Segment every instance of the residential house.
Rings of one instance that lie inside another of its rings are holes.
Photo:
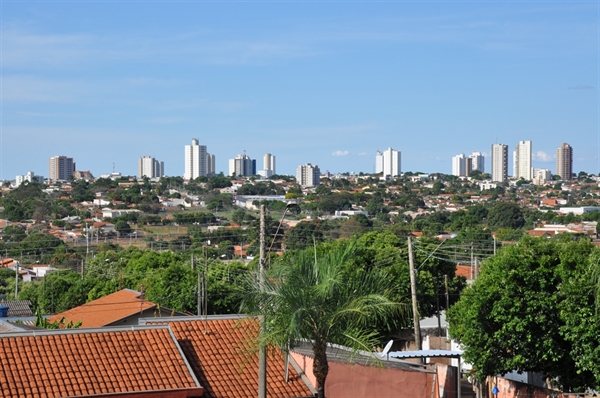
[[[203,396],[204,390],[168,326],[155,325],[151,327],[135,326],[124,328],[51,330],[43,330],[0,333],[0,356],[2,363],[0,370],[0,398],[35,397],[73,397],[116,398],[120,397],[153,398],[187,398]]]
[[[119,291],[82,305],[52,316],[49,319],[50,322],[60,321],[64,316],[66,323],[72,322],[74,323],[81,322],[81,328],[111,326],[137,325],[140,318],[157,317],[170,317],[174,315],[180,316],[185,315],[160,306],[152,302],[145,300],[143,293],[128,289],[124,289]]]
[[[21,317],[34,316],[31,308],[31,304],[30,300],[10,300],[6,301],[4,300],[0,300],[0,306],[4,306],[8,307],[7,317]]]
[[[258,322],[254,319],[231,315],[227,316],[193,317],[158,319],[140,319],[141,325],[167,323],[173,332],[200,383],[204,389],[204,398],[256,398],[258,389],[258,359],[254,344],[258,330]],[[273,349],[268,351],[267,364],[267,397],[313,397],[316,390],[310,388],[310,384],[292,361],[286,366],[286,358],[280,349]]]

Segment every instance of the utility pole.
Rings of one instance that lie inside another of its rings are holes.
[[[17,262],[15,262],[15,300],[18,300],[18,285],[19,267],[19,263]]]
[[[411,238],[409,235],[408,240],[408,248],[409,260],[410,278],[412,305],[414,326],[415,344],[417,350],[422,350],[421,335],[418,310],[417,300],[416,283],[414,263]],[[421,363],[423,360],[421,358]]]
[[[446,306],[446,310],[449,310],[449,296],[448,279],[448,275],[444,275],[445,290]]]
[[[260,236],[259,281],[259,288],[264,290],[265,276],[265,205],[260,205]],[[263,346],[261,341],[261,345],[259,348],[258,393],[258,398],[267,398],[267,387],[266,346]],[[264,317],[260,316],[259,320],[260,324],[259,331],[262,337],[265,328]]]

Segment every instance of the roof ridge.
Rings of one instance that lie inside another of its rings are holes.
[[[86,328],[64,329],[49,329],[25,330],[22,332],[9,332],[0,334],[0,339],[8,337],[21,337],[43,335],[54,335],[77,334],[86,334],[118,332],[127,332],[141,330],[170,329],[169,325],[165,324],[156,324],[148,325],[117,326],[108,326],[96,328]]]
[[[147,325],[148,323],[165,322],[201,321],[228,320],[236,320],[240,319],[249,318],[250,316],[243,314],[218,314],[220,315],[197,316],[176,316],[165,318],[159,318],[155,317],[151,318],[138,318],[139,325]]]

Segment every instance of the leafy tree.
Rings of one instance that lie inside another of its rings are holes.
[[[286,248],[290,250],[297,249],[301,249],[312,246],[316,242],[322,242],[325,238],[318,222],[300,222],[295,227],[290,229],[285,235],[285,242]]]
[[[51,322],[46,318],[43,317],[39,309],[36,312],[36,317],[35,326],[40,328],[51,329],[70,329],[79,328],[83,322],[81,321],[76,322],[70,321],[67,324],[65,317],[62,318],[58,321]]]
[[[495,205],[490,208],[488,214],[488,225],[493,228],[508,228],[517,229],[523,227],[525,223],[525,220],[521,209],[518,204],[510,202],[496,202]]]
[[[495,256],[483,262],[481,275],[461,296],[460,301],[448,311],[451,336],[464,345],[464,359],[472,364],[478,378],[515,371],[534,371],[543,372],[547,378],[557,379],[563,389],[579,391],[599,385],[592,372],[598,367],[582,366],[581,351],[589,349],[589,346],[577,346],[578,342],[598,335],[597,330],[580,337],[568,325],[581,324],[587,312],[579,307],[586,299],[574,295],[575,290],[580,294],[581,269],[594,249],[590,242],[583,239],[575,241],[568,235],[555,240],[526,237],[517,244],[505,247]],[[591,355],[598,364],[598,339],[594,344],[595,350]]]
[[[325,384],[329,369],[326,352],[328,344],[333,343],[344,345],[355,351],[362,350],[372,351],[380,344],[377,331],[372,328],[376,321],[388,321],[404,315],[405,305],[389,299],[394,295],[395,285],[384,271],[375,269],[364,271],[352,278],[345,276],[343,265],[355,254],[355,245],[350,242],[316,256],[313,248],[298,252],[289,263],[276,265],[264,283],[257,283],[255,277],[248,278],[248,292],[243,307],[249,315],[260,315],[264,318],[265,331],[259,338],[259,346],[293,347],[308,339],[311,343],[314,355],[313,371],[317,381],[317,397],[326,398]]]
[[[129,224],[128,222],[122,219],[119,219],[115,224],[115,230],[120,234],[127,234],[132,233],[133,229]]]

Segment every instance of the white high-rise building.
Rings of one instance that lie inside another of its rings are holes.
[[[145,177],[152,178],[158,178],[163,177],[164,173],[164,162],[159,162],[154,158],[150,156],[144,156],[138,159],[138,177],[141,178]]]
[[[312,187],[320,185],[320,170],[318,166],[307,163],[307,164],[299,166],[296,171],[296,180],[299,185],[303,187]]]
[[[14,187],[18,187],[19,186],[26,181],[31,182],[36,182],[40,184],[44,184],[44,177],[35,175],[34,172],[30,171],[25,175],[17,175],[15,179],[15,182]]]
[[[376,174],[383,173],[383,172],[384,166],[383,168],[384,160],[383,154],[381,151],[377,150],[376,154],[375,167],[375,172]]]
[[[471,159],[471,163],[472,171],[476,170],[482,173],[484,173],[485,168],[484,163],[485,160],[483,155],[479,152],[473,151],[471,155],[468,157]]]
[[[528,140],[529,141],[521,141],[517,144],[516,149],[514,153],[514,178],[519,179],[523,178],[525,180],[530,181],[533,179],[532,156],[532,142]]]
[[[452,158],[452,175],[457,176],[469,176],[472,170],[472,157],[467,157],[463,153],[457,155]]]
[[[185,145],[185,163],[184,180],[191,180],[201,176],[207,176],[208,172],[207,167],[207,147],[203,145],[198,145],[198,139],[193,139],[191,145]]]
[[[503,144],[496,144],[498,143],[492,145],[491,156],[492,181],[498,182],[502,182],[507,181],[508,177],[508,146]]]
[[[401,155],[400,151],[394,150],[390,147],[382,153],[383,161],[382,170],[384,178],[390,177],[392,178],[400,175],[401,171]]]
[[[270,153],[266,153],[263,158],[263,170],[259,170],[257,173],[263,177],[269,177],[276,174],[275,161],[275,156]]]

